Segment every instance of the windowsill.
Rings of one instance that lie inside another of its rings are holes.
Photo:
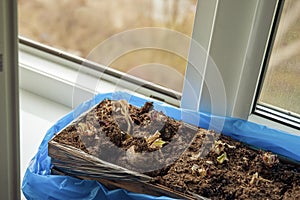
[[[300,131],[296,129],[290,127],[273,121],[257,115],[253,114],[249,116],[248,120],[252,122],[267,126],[271,128],[283,131],[289,133],[293,134],[300,135]]]
[[[48,129],[59,119],[70,111],[71,111],[71,108],[65,106],[54,102],[32,93],[24,90],[20,88],[20,132],[21,166],[21,182],[24,175],[27,167],[30,161],[33,157],[37,151],[40,144]]]

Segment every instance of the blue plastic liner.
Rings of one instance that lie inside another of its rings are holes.
[[[116,99],[114,100],[124,99],[128,100],[130,104],[140,107],[147,101],[152,101],[156,110],[160,110],[169,116],[175,119],[184,121],[206,129],[211,127],[210,122],[214,120],[220,120],[224,122],[222,133],[242,142],[246,143],[257,148],[271,151],[300,163],[300,136],[294,135],[243,120],[235,118],[212,116],[205,113],[194,112],[173,107],[164,103],[158,102],[151,99],[147,99],[135,96],[128,93],[120,92],[95,95],[93,99],[83,103],[61,119],[48,130],[39,148],[37,153],[31,161],[24,176],[22,184],[22,189],[24,196],[28,199],[68,199],[72,200],[113,199],[131,200],[164,199],[173,199],[166,197],[155,197],[148,195],[132,193],[122,189],[113,190],[109,191],[97,181],[82,180],[68,176],[51,175],[51,160],[48,156],[48,143],[54,135],[64,128],[81,114],[100,102],[105,99]]]

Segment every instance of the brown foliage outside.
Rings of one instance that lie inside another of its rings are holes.
[[[191,34],[194,20],[196,0],[118,0],[114,1],[104,0],[99,1],[93,0],[33,0],[27,1],[23,0],[19,0],[19,30],[21,35],[42,43],[77,55],[84,58],[89,58],[89,55],[97,45],[114,35],[126,31],[138,28],[151,27],[158,27],[170,29],[184,34],[189,37]],[[186,58],[183,58],[171,52],[157,49],[143,49],[139,50],[135,50],[124,55],[120,55],[109,64],[114,68],[140,77],[179,91],[181,91],[186,64]],[[159,72],[161,67],[167,68],[166,73]],[[188,52],[188,46],[182,46],[182,51]],[[167,38],[159,38],[160,42],[164,42]],[[117,45],[122,49],[122,41]],[[107,53],[111,50],[107,48]],[[168,78],[164,77],[168,74]]]

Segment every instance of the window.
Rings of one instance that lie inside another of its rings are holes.
[[[300,96],[300,83],[299,79],[300,75],[300,13],[298,12],[300,8],[300,2],[295,0],[286,0],[284,3],[280,18],[270,56],[267,66],[267,71],[264,79],[262,89],[258,101],[258,110],[263,110],[274,115],[285,118],[293,124],[299,127],[300,119],[299,120],[300,112],[300,106],[299,102]]]
[[[189,41],[188,39],[191,35],[193,26],[197,0],[116,0],[112,1],[108,0],[54,0],[50,1],[44,0],[19,0],[19,31],[21,36],[28,38],[72,54],[110,67],[126,73],[155,83],[179,92],[181,92],[187,60],[187,56],[189,48]]]
[[[268,104],[269,108],[271,104],[264,97],[264,91],[269,78],[268,72],[261,97],[257,102],[256,98],[260,88],[258,84],[264,72],[263,64],[266,57],[274,24],[276,24],[284,1],[280,0],[247,1],[193,0],[125,0],[111,1],[105,0],[97,1],[91,0],[59,1],[33,0],[29,1],[19,0],[19,34],[34,41],[21,38],[20,52],[21,64],[21,86],[26,89],[57,102],[61,103],[70,107],[78,105],[71,96],[74,95],[74,85],[78,83],[76,72],[82,70],[93,76],[89,70],[98,69],[105,74],[105,86],[93,92],[109,92],[105,89],[115,84],[123,85],[123,77],[134,91],[139,86],[148,91],[137,91],[144,95],[159,98],[169,103],[189,109],[252,120],[251,116],[259,113],[259,108]],[[91,97],[91,85],[84,85],[86,81],[92,79],[83,77],[83,83],[77,87],[84,92],[79,95],[78,103]],[[52,85],[45,91],[42,86],[46,84]],[[90,68],[82,69],[83,63],[87,64]],[[125,46],[133,43],[135,48]],[[150,38],[146,30],[151,30]],[[36,85],[36,80],[44,83]],[[104,65],[95,65],[95,61]],[[93,84],[97,81],[94,75]],[[122,50],[114,54],[114,50]],[[158,44],[165,45],[162,49]],[[193,61],[198,62],[195,66]],[[87,62],[85,58],[92,62]]]

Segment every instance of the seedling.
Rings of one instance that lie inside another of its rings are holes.
[[[146,141],[149,147],[149,148],[154,149],[161,149],[166,142],[164,141],[160,138],[161,134],[159,131],[156,131],[155,134],[152,135],[147,138]]]
[[[217,154],[218,155],[220,155],[225,149],[225,147],[232,149],[237,147],[233,146],[221,141],[222,140],[217,140],[219,141],[215,141],[213,149],[213,152]]]
[[[217,141],[216,140],[213,148],[213,152],[217,154],[217,155],[221,155],[219,154],[224,151],[225,147],[225,143],[224,143],[220,140]]]
[[[250,185],[254,185],[252,184],[256,183],[256,185],[260,182],[258,181],[269,182],[267,183],[272,183],[272,181],[268,180],[263,178],[258,175],[258,172],[257,172],[253,174],[250,182],[249,183]]]
[[[276,165],[277,163],[278,165],[279,159],[278,161],[277,155],[275,155],[269,152],[265,152],[262,156],[262,160],[265,165],[270,168]]]
[[[257,172],[253,174],[250,182],[250,185],[253,185],[256,180],[257,180],[259,176],[258,177],[258,172]]]
[[[219,164],[223,164],[224,161],[228,161],[229,160],[225,151],[223,154],[217,157],[217,161]]]
[[[207,169],[201,168],[202,169],[198,169],[198,172],[201,177],[205,177],[207,174]]]
[[[146,140],[146,142],[147,142],[149,146],[156,140],[159,138],[160,138],[161,134],[159,131],[156,131],[154,134],[149,136]]]
[[[210,165],[214,164],[213,163],[213,161],[211,161],[207,160],[206,163]]]
[[[198,166],[200,165],[194,164],[191,169],[192,170],[192,174],[195,174],[200,167]]]
[[[124,139],[126,140],[132,138],[132,136],[128,133],[121,130],[121,133]]]
[[[132,128],[133,122],[130,116],[129,111],[129,105],[126,100],[118,100],[120,101],[116,101],[113,105],[112,110],[113,111],[116,113],[120,112],[124,117],[124,118],[127,123],[127,129],[126,131],[129,135],[132,131]],[[125,131],[124,129],[123,131]]]
[[[202,177],[204,177],[208,175],[208,168],[200,168],[200,166],[196,164],[194,164],[191,169],[192,170],[192,174],[196,175],[194,174],[196,174]]]
[[[150,148],[155,149],[161,149],[166,142],[164,141],[160,138],[156,139],[150,146]]]

